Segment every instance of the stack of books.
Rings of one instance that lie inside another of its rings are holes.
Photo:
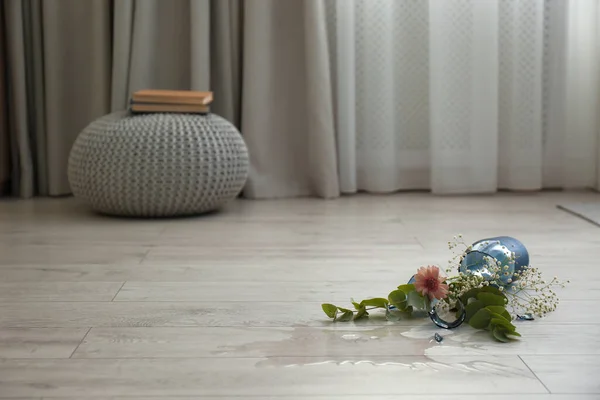
[[[141,90],[133,93],[130,102],[130,108],[132,112],[137,113],[194,113],[205,114],[210,112],[210,105],[213,100],[213,92],[195,91],[155,90]]]

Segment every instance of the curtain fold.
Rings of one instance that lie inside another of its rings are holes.
[[[244,10],[242,0],[214,0],[211,4],[211,35],[210,39],[211,53],[210,57],[211,85],[214,94],[213,109],[218,110],[219,114],[239,127],[241,124],[242,79],[243,55],[243,36]]]
[[[596,0],[570,0],[567,12],[568,17],[567,24],[568,31],[566,43],[565,59],[567,60],[566,69],[566,86],[565,100],[566,104],[565,121],[565,130],[568,134],[564,143],[563,186],[571,187],[594,186],[598,181],[598,169],[600,165],[597,155],[598,144],[600,137],[598,126],[598,118],[600,106],[599,98],[600,78],[600,42],[598,38],[599,22],[598,18],[600,5]]]
[[[559,1],[547,1],[545,6],[546,22],[544,26],[544,34],[547,44],[544,51],[543,104],[543,176],[542,181],[544,187],[559,188],[563,186],[565,181],[564,170],[564,151],[566,127],[565,123],[566,107],[566,69],[567,63],[565,52],[567,33],[567,19],[568,3]]]
[[[43,28],[41,0],[25,0],[23,4],[24,28],[23,32],[24,36],[26,69],[25,73],[27,93],[28,127],[30,137],[32,141],[32,155],[34,175],[34,191],[41,195],[49,195],[48,168],[44,167],[48,164],[47,144],[45,117],[44,62],[36,62],[32,60],[43,60]]]
[[[319,0],[306,0],[304,7],[305,57],[307,104],[307,143],[309,165],[317,169],[312,174],[311,179],[313,187],[310,194],[315,194],[327,198],[337,197],[339,193],[339,181],[337,167],[337,159],[335,137],[335,129],[333,108],[332,81],[330,74],[330,66],[325,9],[323,2]]]
[[[30,137],[28,111],[28,100],[26,70],[26,62],[24,36],[24,20],[23,3],[19,0],[9,0],[4,2],[4,13],[6,33],[7,79],[9,83],[8,90],[8,124],[10,135],[11,169],[11,191],[23,197],[31,197],[34,193],[35,181],[35,174],[32,157],[36,150],[32,147]]]
[[[9,92],[9,113],[13,163],[12,192],[22,197],[30,197],[35,194],[46,195],[64,195],[70,193],[66,172],[69,151],[78,133],[92,120],[108,112],[110,89],[110,0],[92,0],[84,2],[76,0],[11,0],[4,3],[7,41]]]
[[[4,3],[0,3],[0,196],[8,192],[8,187],[10,179],[10,140],[8,126],[7,105],[8,107],[8,96],[5,77],[6,71],[6,54],[4,32],[5,32]]]
[[[327,198],[339,195],[336,161],[334,123],[328,55],[324,2],[315,0],[297,1],[264,0],[260,1],[246,2],[244,29],[244,65],[241,130],[248,145],[251,163],[251,171],[245,194],[249,198],[285,197],[314,195]]]
[[[499,48],[498,107],[498,187],[519,190],[537,190],[543,188],[543,104],[545,97],[543,89],[544,81],[544,54],[545,44],[544,33],[545,9],[544,0],[533,0],[524,2],[499,2],[498,9]]]
[[[430,47],[429,58],[431,141],[431,190],[435,193],[466,193],[493,192],[497,190],[498,170],[498,48],[498,2],[446,2],[430,1]]]
[[[45,150],[47,157],[46,165],[37,166],[48,170],[48,195],[63,195],[71,193],[66,173],[68,157],[72,145],[80,131],[93,120],[107,113],[110,105],[111,39],[110,0],[88,0],[84,2],[77,0],[37,0],[42,7],[43,65],[43,100],[45,111]]]

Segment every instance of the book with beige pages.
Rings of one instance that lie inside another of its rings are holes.
[[[130,105],[131,111],[135,113],[194,113],[205,114],[210,112],[210,104],[213,99],[213,92],[197,91],[154,90],[141,90],[134,93],[131,98]]]

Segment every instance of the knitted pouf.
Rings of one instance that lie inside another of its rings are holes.
[[[94,209],[102,213],[125,216],[160,217],[198,214],[214,210],[236,197],[242,189],[248,176],[249,164],[247,149],[241,135],[230,122],[214,114],[132,114],[128,112],[119,112],[102,117],[88,125],[77,138],[70,153],[68,168],[68,177],[74,196],[87,202]]]

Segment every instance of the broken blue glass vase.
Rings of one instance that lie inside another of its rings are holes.
[[[470,272],[480,276],[488,281],[496,281],[497,285],[508,286],[519,278],[515,273],[520,273],[526,269],[529,265],[529,255],[527,250],[523,244],[518,240],[514,238],[506,236],[500,236],[481,240],[476,242],[466,251],[461,260],[459,270],[462,274]],[[499,278],[494,278],[494,271],[498,272]]]

